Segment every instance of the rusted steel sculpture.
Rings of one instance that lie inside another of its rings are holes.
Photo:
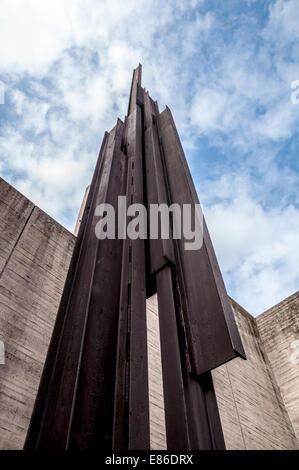
[[[118,120],[116,126],[104,137],[68,274],[25,445],[25,449],[150,449],[149,423],[146,306],[146,297],[157,293],[158,298],[167,446],[170,450],[191,449],[225,449],[222,430],[210,370],[238,356],[245,357],[243,348],[206,225],[203,228],[203,247],[196,251],[186,251],[180,239],[161,240],[99,239],[95,236],[95,207],[102,202],[110,203],[117,209],[118,195],[126,196],[128,203],[153,204],[197,204],[198,200],[172,116],[168,107],[160,114],[157,104],[141,86],[141,65],[134,71],[127,116],[124,122]]]

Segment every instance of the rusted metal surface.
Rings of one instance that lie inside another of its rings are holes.
[[[159,142],[157,123],[158,114],[157,109],[153,101],[149,96],[148,92],[144,92],[144,129],[145,151],[145,164],[146,176],[147,198],[148,208],[150,204],[169,204],[166,190],[163,166],[162,165],[161,150]],[[169,263],[174,263],[174,253],[171,239],[161,239],[161,227],[159,227],[159,235],[158,239],[149,239],[150,257],[150,269],[152,274],[157,272]]]
[[[149,448],[149,414],[147,364],[147,337],[146,314],[145,243],[143,239],[130,240],[126,239],[123,253],[121,301],[119,331],[119,340],[115,397],[114,434],[114,448],[144,449]],[[126,121],[125,141],[128,161],[127,198],[128,204],[144,204],[143,176],[142,123],[142,110],[138,104],[132,105],[130,106],[131,112]]]
[[[206,226],[203,247],[197,251],[184,251],[184,240],[163,239],[160,232],[158,240],[128,239],[121,238],[98,240],[95,235],[95,207],[104,202],[112,204],[117,212],[117,197],[126,195],[128,205],[135,203],[142,204],[149,208],[150,204],[197,204],[198,200],[170,111],[159,112],[158,106],[141,86],[141,66],[134,70],[127,116],[124,123],[119,119],[114,129],[105,135],[93,178],[48,354],[25,447],[29,449],[149,449],[149,421],[146,313],[146,296],[158,292],[161,351],[167,442],[168,449],[217,449],[225,447],[210,370],[238,355],[244,357],[244,352]]]
[[[184,239],[176,240],[181,264],[179,275],[182,279],[186,307],[183,312],[186,331],[186,336],[191,365],[191,373],[198,375],[207,372],[237,356],[245,357],[245,354],[215,255],[205,222],[203,226],[203,247],[199,250],[189,251],[184,249]],[[187,203],[194,205],[199,203],[198,199],[179,139],[170,111],[167,107],[159,116],[159,126],[170,192],[171,203],[177,203],[181,206]]]
[[[184,394],[183,372],[177,329],[177,322],[175,305],[175,301],[172,292],[172,287],[171,268],[167,267],[157,273],[157,285],[161,347],[162,371],[164,396],[167,448],[171,450],[190,449],[190,445],[188,427],[188,419]]]

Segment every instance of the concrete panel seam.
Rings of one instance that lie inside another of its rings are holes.
[[[36,206],[34,205],[31,210],[25,223],[13,246],[8,256],[0,273],[0,280],[2,277],[3,273],[5,270],[21,238],[31,218],[33,212]]]
[[[245,450],[247,450],[247,448],[242,426],[239,413],[237,404],[233,388],[229,371],[228,366],[226,363],[225,365],[227,372],[229,382],[232,393],[233,398],[235,406],[235,408],[241,433],[243,442],[244,444]]]

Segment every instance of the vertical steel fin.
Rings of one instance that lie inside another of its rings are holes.
[[[161,343],[162,374],[163,382],[166,429],[167,449],[174,450],[190,449],[187,414],[184,395],[183,373],[177,328],[177,322],[175,306],[172,291],[171,268],[167,267],[156,273],[159,314],[159,319]]]
[[[213,369],[237,356],[245,357],[245,354],[229,300],[225,288],[219,268],[205,223],[203,229],[203,247],[199,250],[185,250],[183,238],[177,241],[182,267],[181,275],[184,279],[185,296],[187,307],[184,315],[188,345],[192,362],[191,367],[192,373],[199,375]],[[171,197],[171,201],[183,206],[183,204],[198,204],[199,202],[180,142],[170,111],[167,107],[159,116],[159,125]]]
[[[140,91],[142,75],[142,66],[140,63],[137,68],[133,70],[133,74],[130,93],[128,108],[128,114],[127,112],[128,117],[135,109],[138,102],[139,104],[141,94]]]
[[[152,204],[160,205],[163,204],[169,206],[169,201],[167,196],[164,169],[162,161],[157,117],[158,119],[157,109],[155,104],[147,92],[144,92],[144,130],[145,152],[145,164],[147,196],[147,201],[148,207]],[[171,224],[169,224],[170,238],[162,239],[160,233],[157,239],[149,239],[150,259],[150,269],[152,274],[157,272],[169,263],[175,263],[172,241],[171,228]],[[149,222],[149,232],[151,227]]]

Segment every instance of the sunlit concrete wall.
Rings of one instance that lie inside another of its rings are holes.
[[[292,295],[265,312],[256,319],[259,332],[264,345],[265,350],[270,361],[276,381],[298,439],[299,439],[299,290]]]
[[[37,390],[67,271],[75,239],[73,235],[1,179],[0,184],[0,339],[5,345],[5,364],[0,366],[0,449],[17,449],[22,448],[32,411]]]
[[[232,305],[247,356],[247,361],[237,358],[216,369],[212,373],[221,420],[227,449],[235,450],[276,449],[286,450],[298,448],[298,443],[267,357],[254,318],[235,302],[232,299]],[[159,377],[161,369],[161,362],[158,335],[158,311],[157,296],[153,296],[147,303],[149,347],[149,367],[150,391],[151,435],[151,444],[153,449],[165,449],[165,422],[163,406],[163,392]]]
[[[247,361],[237,358],[213,371],[213,378],[227,449],[298,449],[298,442],[278,388],[272,369],[259,333],[255,319],[232,299],[232,304],[235,315],[247,357]]]

